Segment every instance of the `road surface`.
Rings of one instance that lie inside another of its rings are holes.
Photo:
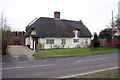
[[[3,63],[2,73],[3,73],[2,77],[5,78],[66,78],[75,77],[81,75],[92,73],[104,70],[118,68],[118,53],[113,53],[111,54],[106,54],[90,56],[80,57],[61,58],[55,58],[41,59],[37,59],[29,61],[22,61],[10,63]]]

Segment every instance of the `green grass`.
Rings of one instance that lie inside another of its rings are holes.
[[[100,54],[104,54],[109,53],[116,52],[119,50],[117,48],[113,47],[102,47],[98,48],[95,49],[94,47],[93,49],[89,48],[74,48],[60,49],[55,49],[45,50],[41,50],[33,54],[33,56],[40,58],[56,57],[63,57],[78,56],[82,56],[91,55]]]
[[[78,78],[116,78],[120,77],[118,74],[118,69],[112,69],[114,70],[110,70],[99,72],[86,75],[77,77]]]
[[[115,70],[110,70],[99,72],[86,75],[82,76],[81,76],[70,78],[56,79],[57,80],[120,80],[118,79],[120,76],[119,74],[118,71],[119,73],[118,69],[113,69]]]

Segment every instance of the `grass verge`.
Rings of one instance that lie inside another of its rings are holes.
[[[119,76],[119,71],[120,69],[112,69],[114,70],[109,70],[95,73],[90,74],[82,76],[75,77],[71,78],[67,78],[57,79],[55,80],[119,80],[120,74]]]
[[[118,74],[118,69],[114,69],[112,70],[108,70],[100,72],[90,74],[82,76],[76,77],[79,78],[116,78],[120,77]]]
[[[119,50],[117,48],[113,47],[101,47],[97,48],[76,48],[62,49],[55,49],[45,50],[41,50],[33,54],[33,56],[40,58],[44,58],[57,57],[66,57],[81,56],[93,55],[98,54],[103,54],[116,52]]]

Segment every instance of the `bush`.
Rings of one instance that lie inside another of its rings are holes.
[[[96,48],[100,46],[100,42],[98,37],[96,32],[94,35],[94,38],[92,42],[94,48]]]
[[[80,48],[80,45],[76,45],[75,48]]]
[[[58,49],[60,48],[60,46],[56,44],[53,46],[53,48]]]

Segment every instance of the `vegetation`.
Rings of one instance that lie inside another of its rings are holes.
[[[110,70],[99,72],[86,75],[82,76],[80,76],[72,78],[56,79],[57,80],[119,80],[119,76],[120,78],[118,71],[118,69],[113,69],[115,70]]]
[[[0,29],[0,56],[2,52],[2,31]]]
[[[94,36],[93,43],[93,47],[96,48],[100,46],[99,36],[98,38],[97,33],[95,33]]]
[[[10,32],[11,34],[11,29],[9,25],[6,23],[6,19],[4,19],[3,14],[2,14],[0,22],[1,26],[0,24],[0,30],[2,33],[1,37],[2,39],[2,54],[5,54],[6,52],[7,45],[9,41],[9,37],[8,39]]]
[[[114,23],[110,24],[112,25],[108,27],[110,28],[105,28],[103,31],[102,29],[99,35],[100,38],[103,39],[111,40],[112,38],[112,30],[114,34],[116,32],[117,32],[118,29],[120,32],[120,18],[116,18],[116,20],[112,22]]]
[[[118,69],[113,69],[115,70],[110,70],[99,72],[86,75],[77,77],[78,78],[116,78],[120,77],[118,74]]]
[[[106,28],[100,32],[99,37],[100,39],[104,39],[108,40],[108,41],[112,39],[112,28]]]
[[[117,52],[118,51],[117,48],[113,47],[101,47],[97,48],[96,49],[94,48],[74,48],[60,49],[55,49],[45,50],[41,50],[33,54],[33,56],[40,58],[57,57],[68,57],[72,56],[70,57],[75,56],[82,56],[91,55],[100,54],[104,54],[108,53]]]
[[[9,34],[12,32],[8,31],[2,31],[2,53],[5,54],[6,54],[6,50],[9,40]]]
[[[120,31],[120,18],[117,18],[115,22],[114,23],[114,27],[118,30]]]

